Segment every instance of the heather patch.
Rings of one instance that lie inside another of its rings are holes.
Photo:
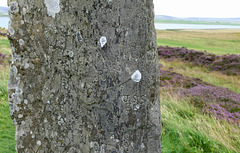
[[[200,79],[196,78],[192,78],[184,76],[180,74],[173,72],[166,71],[160,70],[160,86],[163,87],[169,86],[174,87],[181,87],[187,89],[200,85],[201,85],[214,86],[206,82],[204,82]]]
[[[0,53],[0,65],[10,64],[9,63],[11,62],[11,55],[8,55]]]
[[[210,54],[206,52],[197,51],[193,50],[188,50],[187,48],[183,47],[182,48],[176,47],[163,46],[159,46],[158,49],[159,58],[163,58],[171,60],[174,59],[180,59],[184,61],[193,63],[194,65],[203,66],[207,67],[209,70],[218,71],[219,71],[225,74],[232,75],[240,75],[240,55],[226,55],[218,56],[214,54]]]
[[[226,120],[239,126],[240,126],[240,94],[232,91],[226,88],[215,86],[211,84],[205,82],[199,79],[195,78],[190,78],[177,73],[166,71],[160,70],[160,85],[162,89],[167,88],[175,90],[179,95],[186,97],[188,97],[193,104],[197,107],[199,108],[205,113],[211,114],[216,116],[217,118]]]

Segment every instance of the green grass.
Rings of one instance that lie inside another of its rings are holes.
[[[9,66],[0,66],[0,107],[0,148],[0,153],[11,153],[15,152],[15,137],[14,139],[15,133],[15,128],[9,114],[10,113],[9,109],[8,100],[7,92],[8,93],[7,87],[9,75],[10,74],[9,69],[10,69]]]
[[[183,62],[178,60],[170,61],[162,59],[161,58],[160,62],[164,67],[161,69],[165,70],[169,70],[167,69],[172,68],[172,71],[179,73],[185,76],[202,79],[204,81],[210,83],[214,85],[223,87],[228,88],[233,91],[240,93],[240,76],[230,76],[220,73],[221,72],[209,71],[207,68],[203,67],[193,66],[192,64]]]
[[[1,48],[2,48],[6,48],[9,49],[10,45],[8,40],[6,39],[8,38],[2,37],[0,40]],[[2,53],[2,49],[1,50]]]
[[[161,102],[162,124],[162,135],[161,140],[163,153],[175,153],[179,152],[184,153],[197,153],[204,152],[211,153],[209,152],[220,153],[237,153],[240,149],[240,131],[239,127],[235,126],[229,124],[224,121],[217,120],[216,118],[202,114],[199,110],[192,105],[188,99],[180,96],[175,93],[170,89],[168,90],[161,90]]]
[[[200,51],[205,51],[219,55],[228,54],[240,54],[240,29],[217,29],[213,30],[157,30],[157,44],[160,45],[176,47],[187,47],[188,49],[192,49]]]
[[[10,66],[6,65],[0,65],[0,153],[11,153],[15,152],[15,128],[9,114],[10,114],[9,106],[8,101],[8,88],[7,90],[9,76],[10,74]],[[6,39],[8,38],[0,37],[0,53],[6,54],[10,55],[10,48],[9,41]]]
[[[5,54],[6,54],[10,55],[11,53],[10,48],[10,44],[7,38],[3,37],[0,36],[0,53]]]

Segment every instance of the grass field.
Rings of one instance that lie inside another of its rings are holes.
[[[1,65],[0,63],[0,153],[11,153],[15,152],[15,137],[14,139],[15,133],[15,128],[9,114],[10,113],[9,108],[8,102],[8,98],[7,94],[8,92],[7,88],[8,84],[8,80],[10,72],[10,66],[8,65]],[[9,41],[6,39],[8,38],[0,37],[0,53],[10,55],[10,48]]]
[[[5,54],[11,55],[10,54],[11,51],[10,50],[10,45],[8,39],[5,37],[1,37],[0,35],[0,53]]]
[[[161,89],[161,101],[162,125],[162,152],[165,153],[212,153],[237,153],[240,149],[240,132],[239,127],[231,125],[223,121],[218,120],[212,116],[208,116],[201,113],[197,108],[190,104],[190,100],[184,97],[182,97],[173,92],[173,90],[167,90]]]
[[[178,60],[170,61],[162,59],[161,58],[160,62],[163,66],[164,67],[160,69],[166,70],[171,69],[171,71],[182,74],[182,75],[195,78],[198,78],[204,81],[212,84],[218,86],[224,87],[229,89],[238,93],[240,93],[240,76],[229,76],[220,72],[212,71],[209,70],[205,67],[201,67],[193,66],[192,64],[184,62]]]
[[[166,45],[174,47],[187,47],[188,49],[192,49],[200,51],[204,51],[206,50],[211,53],[214,53],[218,55],[227,54],[240,54],[240,29],[220,29],[216,30],[157,30],[157,44],[160,45]]]
[[[7,88],[8,80],[10,72],[9,69],[10,69],[9,66],[4,66],[0,65],[0,111],[1,109],[0,114],[0,153],[11,153],[15,152],[15,140],[14,135],[15,137],[15,128],[9,114],[10,113],[9,109],[7,92]]]

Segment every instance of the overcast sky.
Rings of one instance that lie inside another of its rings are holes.
[[[158,15],[166,15],[178,17],[216,17],[223,18],[240,17],[240,10],[239,12],[240,5],[240,0],[153,0],[155,5],[155,14]],[[7,0],[0,0],[0,6],[7,6]]]
[[[155,14],[158,15],[166,15],[178,17],[216,17],[223,18],[240,17],[240,0],[153,0],[155,5]]]

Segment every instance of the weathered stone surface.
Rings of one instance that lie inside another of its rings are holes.
[[[159,75],[155,32],[153,20],[153,0],[83,0],[79,1],[73,0],[9,0],[11,20],[8,33],[13,55],[13,59],[9,84],[9,101],[12,118],[16,128],[16,151],[21,152],[70,152],[90,153],[94,152],[105,153],[123,152],[128,153],[138,153],[142,152],[155,153],[161,152],[160,145],[160,132],[161,128],[160,119],[159,84]],[[139,73],[134,76],[130,78],[138,69]]]

